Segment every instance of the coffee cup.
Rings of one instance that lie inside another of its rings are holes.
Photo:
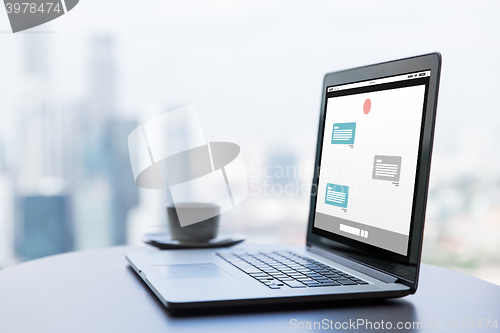
[[[206,242],[217,237],[218,232],[219,220],[220,206],[209,203],[180,203],[175,205],[171,204],[166,205],[168,219],[171,238],[180,242],[184,242],[188,243],[195,242]],[[185,226],[181,226],[179,219],[179,216],[213,216],[211,217],[196,223]]]

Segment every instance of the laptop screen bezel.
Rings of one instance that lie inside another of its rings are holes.
[[[427,196],[436,112],[441,62],[441,56],[438,52],[429,54],[351,69],[326,74],[324,79],[323,86],[314,173],[311,192],[309,221],[307,235],[307,245],[319,247],[332,253],[396,277],[403,283],[411,288],[413,293],[416,290],[420,263]],[[335,240],[317,234],[313,233],[317,199],[316,190],[318,185],[325,120],[327,87],[332,86],[382,78],[430,69],[430,76],[425,103],[422,125],[416,177],[407,257],[385,250],[371,251],[367,251],[367,246],[363,243],[341,236],[335,236]]]

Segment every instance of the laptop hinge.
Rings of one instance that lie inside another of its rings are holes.
[[[313,245],[309,247],[308,246],[308,250],[314,253],[318,254],[343,265],[348,267],[386,283],[393,283],[399,279],[396,277],[374,269],[353,261],[334,254],[328,251]]]

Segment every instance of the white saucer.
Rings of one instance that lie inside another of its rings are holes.
[[[227,234],[221,233],[215,238],[206,242],[183,242],[176,240],[172,239],[170,235],[165,233],[153,233],[151,234],[145,234],[143,237],[143,241],[148,244],[157,247],[161,249],[183,249],[206,248],[229,247],[244,241],[246,236],[239,234]]]

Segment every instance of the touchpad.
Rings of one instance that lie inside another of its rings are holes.
[[[212,263],[206,263],[202,264],[189,264],[167,265],[151,266],[163,279],[185,279],[206,278],[229,277],[231,275],[216,265]]]

